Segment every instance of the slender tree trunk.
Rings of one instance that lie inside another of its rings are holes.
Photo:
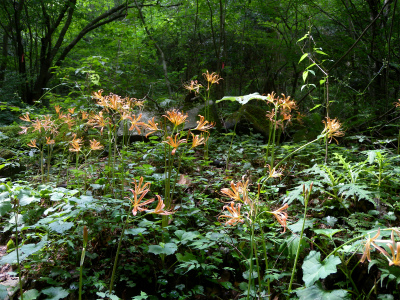
[[[169,95],[171,96],[172,94],[171,85],[168,77],[167,64],[165,58],[164,53],[161,48],[155,40],[149,30],[145,22],[145,20],[141,9],[137,2],[137,0],[135,0],[135,4],[138,10],[140,18],[147,34],[152,41],[153,41],[156,48],[160,54],[160,56],[162,63],[164,74],[165,80],[168,90]]]

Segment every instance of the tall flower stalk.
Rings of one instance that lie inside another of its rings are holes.
[[[132,194],[133,198],[128,198],[131,202],[129,210],[123,227],[121,233],[118,244],[113,267],[109,289],[109,293],[111,294],[114,284],[116,270],[120,251],[125,232],[130,220],[131,213],[135,217],[135,221],[143,217],[147,214],[156,214],[164,216],[169,215],[175,213],[172,211],[164,210],[165,206],[164,202],[159,195],[156,195],[158,203],[155,209],[149,210],[146,206],[155,201],[155,198],[143,201],[144,198],[150,190],[150,182],[143,184],[143,177],[141,177],[139,181],[134,180],[134,189],[129,190]],[[142,216],[137,216],[138,212],[146,212]]]

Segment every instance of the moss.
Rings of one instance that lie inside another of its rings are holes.
[[[6,160],[14,157],[16,154],[15,152],[9,149],[4,148],[0,148],[0,158],[6,159]]]
[[[265,109],[264,109],[260,106],[259,106],[252,104],[247,104],[242,106],[238,113],[241,114],[241,119],[244,119],[243,118],[253,125],[254,129],[258,132],[267,137],[269,133],[269,122],[265,115],[266,113]]]

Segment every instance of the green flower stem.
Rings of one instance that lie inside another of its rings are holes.
[[[235,123],[231,140],[230,145],[228,152],[226,163],[225,175],[226,174],[227,174],[229,162],[230,155],[233,143],[233,140],[236,135],[236,129],[239,119],[237,119]]]
[[[125,222],[120,236],[116,254],[114,262],[110,285],[109,290],[110,295],[111,293],[113,288],[116,270],[117,265],[118,261],[118,258],[122,242],[126,228],[130,218],[131,212],[132,208],[133,210],[133,205],[131,205]],[[135,220],[139,219],[147,214],[143,214],[142,216],[138,217],[135,218]]]
[[[250,249],[249,267],[248,280],[248,286],[247,295],[246,299],[248,300],[250,296],[251,283],[253,267],[253,256],[254,238],[254,225],[252,224],[250,224],[251,230]]]
[[[265,271],[267,272],[269,270],[268,257],[266,248],[264,232],[261,226],[260,226],[262,242],[263,251],[265,263]],[[267,282],[268,295],[271,295],[270,284],[270,280],[268,277]]]
[[[82,280],[83,274],[83,262],[85,258],[85,247],[83,247],[81,258],[80,265],[80,271],[79,288],[79,300],[83,299],[82,298],[82,284],[83,278]]]
[[[21,300],[25,299],[24,298],[23,296],[22,281],[22,277],[20,264],[19,253],[19,246],[18,237],[19,239],[18,230],[18,223],[19,205],[19,199],[15,199],[16,203],[16,209],[15,222],[16,230],[15,228],[16,234],[16,249],[17,261],[18,271],[19,283]]]
[[[272,143],[271,156],[271,160],[270,165],[273,166],[274,164],[275,148],[276,130],[277,119],[278,111],[279,107],[277,103],[275,106],[275,113],[273,125],[273,130]]]
[[[303,222],[299,240],[299,243],[297,248],[296,255],[293,267],[290,281],[288,289],[288,294],[287,299],[291,298],[290,297],[290,293],[292,292],[292,286],[296,269],[297,264],[300,252],[301,242],[303,237],[306,219],[306,215],[308,202],[311,192],[312,187],[311,187],[309,192],[308,193],[304,186],[303,185],[304,189],[304,202],[305,208],[304,206]]]

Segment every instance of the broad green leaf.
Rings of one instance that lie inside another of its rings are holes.
[[[330,238],[331,240],[333,236],[334,235],[339,232],[344,230],[342,229],[313,229],[314,232],[319,235],[321,234],[326,236]]]
[[[58,201],[62,199],[64,196],[65,198],[65,194],[61,192],[54,192],[49,195],[51,195],[50,198],[51,201]]]
[[[3,201],[5,202],[0,202],[0,217],[4,216],[6,214],[12,210],[12,206],[10,201]]]
[[[40,202],[40,198],[39,198],[32,196],[24,195],[20,198],[19,203],[21,206],[25,206],[28,205],[33,202]]]
[[[288,248],[288,252],[289,258],[293,258],[294,259],[297,252],[298,246],[299,248],[300,236],[298,235],[293,235],[293,239],[292,237],[290,244],[286,247]],[[300,248],[301,254],[308,246],[309,248],[309,242],[308,244],[304,238],[302,239],[301,240]]]
[[[42,293],[47,295],[48,297],[47,296],[46,300],[57,300],[62,299],[68,296],[69,294],[69,292],[61,287],[51,287],[44,290],[42,290]]]
[[[183,230],[177,230],[176,232],[175,230],[175,235],[178,237],[182,244],[186,244],[188,241],[192,241],[201,235],[200,234],[200,233],[196,231],[191,231],[187,232]]]
[[[134,235],[143,234],[147,233],[146,228],[143,228],[139,227],[137,228],[133,228],[125,230],[125,234],[129,234]]]
[[[37,298],[40,294],[40,292],[39,291],[35,289],[30,289],[32,290],[25,291],[23,294],[24,300],[33,300],[37,299]]]
[[[235,101],[241,104],[242,105],[246,104],[250,101],[255,99],[268,101],[268,97],[267,96],[263,96],[258,93],[254,93],[252,94],[241,96],[226,96],[221,99],[216,101],[216,103],[227,100],[234,101]]]
[[[49,228],[54,231],[60,234],[61,234],[73,227],[74,223],[70,222],[56,221],[54,222],[49,224]]]
[[[317,284],[303,289],[298,289],[297,288],[296,293],[300,300],[342,300],[351,299],[351,297],[349,293],[345,290],[339,290],[327,291],[322,288],[321,283],[318,282]]]
[[[4,285],[0,284],[0,299],[6,299],[7,295],[8,297],[7,287]]]
[[[178,261],[181,262],[189,262],[193,261],[194,262],[198,262],[197,259],[197,257],[193,254],[185,251],[185,254],[183,255],[180,253],[178,253],[175,255]]]
[[[308,53],[304,53],[301,57],[298,63],[299,63],[307,57],[308,57]]]
[[[19,248],[19,261],[21,262],[25,260],[30,255],[35,253],[43,248],[47,243],[47,236],[44,236],[40,242],[36,244],[26,244]],[[17,255],[15,250],[8,254],[9,255],[3,256],[0,260],[0,265],[9,264],[13,264],[17,263]]]
[[[321,254],[315,251],[311,251],[307,257],[306,257],[302,266],[303,272],[303,281],[305,282],[305,286],[308,287],[314,284],[317,280],[326,278],[329,275],[337,272],[336,266],[341,263],[341,259],[335,256],[331,256],[321,262],[320,259]]]
[[[0,193],[0,201],[4,200],[9,198],[9,192],[7,191],[3,191],[5,192]]]
[[[300,233],[303,225],[303,218],[301,218],[294,224],[289,225],[288,227],[291,231],[296,233]],[[314,222],[315,219],[306,219],[305,224],[304,230],[305,229],[310,228],[313,228]]]
[[[165,243],[167,244],[154,245],[150,245],[148,251],[149,253],[158,254],[164,254],[169,255],[174,254],[177,250],[178,248],[176,244],[174,243]]]

